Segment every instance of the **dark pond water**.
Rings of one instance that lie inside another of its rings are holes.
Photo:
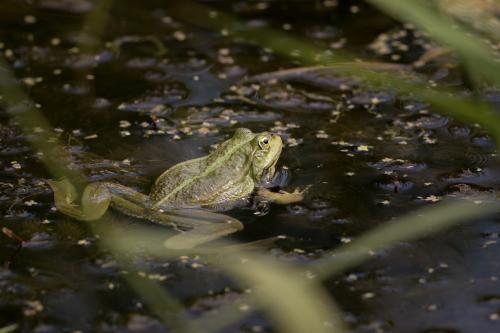
[[[80,46],[92,42],[91,35],[80,34],[85,15],[95,4],[87,0],[39,1],[3,0],[0,4],[0,49],[69,152],[67,165],[85,173],[90,180],[117,181],[145,192],[161,171],[177,162],[205,154],[239,127],[278,132],[287,143],[280,162],[291,170],[292,177],[289,189],[313,184],[302,204],[272,207],[268,215],[259,218],[250,211],[233,212],[247,225],[244,231],[232,237],[236,241],[250,241],[283,234],[290,238],[268,252],[287,261],[306,262],[388,220],[416,208],[431,204],[446,196],[480,192],[492,195],[500,183],[493,142],[481,128],[438,115],[426,104],[388,90],[372,91],[350,78],[331,73],[309,73],[274,82],[243,80],[254,75],[303,65],[292,57],[280,56],[267,49],[188,22],[171,14],[164,1],[116,1],[101,37],[105,44],[96,48]],[[161,332],[166,329],[125,282],[115,259],[99,248],[93,235],[81,224],[54,211],[52,193],[41,179],[49,176],[4,108],[0,112],[0,193],[1,224],[27,242],[20,252],[16,240],[0,235],[0,327],[17,322],[21,332]],[[345,317],[354,332],[498,332],[500,328],[500,225],[498,220],[485,218],[412,243],[406,243],[357,268],[327,282],[327,288],[345,311]],[[416,60],[429,45],[425,39],[359,1],[289,1],[204,1],[216,13],[221,10],[236,14],[248,29],[267,27],[288,33],[335,52],[339,47],[378,61],[408,64]],[[144,259],[141,263],[196,316],[236,300],[240,292],[221,272],[211,267],[194,268],[188,264]],[[460,71],[437,61],[419,70],[426,79],[465,90]],[[226,331],[271,331],[268,321],[254,315]],[[483,91],[494,101],[499,101],[497,92]],[[380,44],[387,46],[389,54],[381,54]],[[31,129],[35,138],[40,129]],[[379,38],[384,32],[389,41]],[[448,56],[446,64],[456,61]]]

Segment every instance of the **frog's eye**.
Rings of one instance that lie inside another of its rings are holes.
[[[269,145],[269,139],[268,137],[264,137],[259,140],[259,145],[262,149],[266,149]]]

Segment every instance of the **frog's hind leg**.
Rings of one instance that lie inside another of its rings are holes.
[[[112,206],[127,215],[148,220],[155,223],[168,226],[175,229],[180,233],[167,239],[164,244],[167,248],[176,250],[185,249],[190,249],[197,246],[244,229],[242,223],[238,220],[229,216],[200,209],[169,209],[165,211],[151,208],[148,197],[143,194],[134,191],[126,187],[120,188],[121,185],[112,184],[115,185],[110,189],[113,193]]]
[[[243,229],[242,223],[238,220],[229,216],[199,209],[171,209],[164,211],[149,208],[142,205],[138,205],[119,197],[113,199],[113,207],[121,211],[130,216],[146,219],[157,224],[166,225],[175,229],[180,233],[165,240],[164,246],[173,250],[191,249],[197,246],[236,232]],[[126,210],[121,209],[126,206]]]
[[[172,217],[175,222],[182,222],[183,226],[190,225],[191,229],[169,238],[165,241],[164,246],[170,249],[189,249],[239,231],[244,228],[240,221],[227,215],[196,209],[176,209],[166,213]]]
[[[166,211],[152,209],[148,196],[120,184],[108,183],[90,183],[85,189],[80,198],[77,191],[70,181],[65,178],[57,181],[53,180],[47,181],[53,190],[56,207],[63,213],[76,219],[84,221],[92,221],[101,218],[110,206],[129,216],[140,218],[145,218],[156,223],[173,227],[181,233],[166,240],[165,247],[172,249],[189,249],[243,229],[241,222],[229,216],[198,209],[174,209]]]
[[[106,211],[111,202],[112,196],[108,189],[98,183],[94,183],[87,185],[81,197],[80,206],[76,203],[79,198],[77,191],[72,183],[66,178],[59,180],[47,180],[54,193],[54,199],[57,209],[63,213],[76,219],[84,221],[91,221],[100,218]]]
[[[64,178],[60,180],[46,180],[54,192],[54,198],[56,206],[61,212],[76,219],[84,221],[91,221],[96,220],[103,216],[110,205],[129,215],[140,217],[141,207],[146,206],[148,201],[147,196],[123,185],[105,182],[101,182],[91,183],[86,186],[81,196],[79,196],[77,191],[72,183],[68,179]]]

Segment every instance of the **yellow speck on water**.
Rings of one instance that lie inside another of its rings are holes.
[[[11,165],[14,169],[21,169],[21,163],[20,165],[17,161],[13,161],[12,160]]]
[[[250,306],[247,304],[243,304],[239,306],[239,310],[243,312],[246,312],[250,310]]]
[[[43,81],[43,78],[41,77],[33,78],[35,77],[27,77],[23,79],[23,83],[27,86],[34,86],[34,85]]]
[[[24,18],[24,22],[27,24],[32,24],[36,23],[37,20],[35,16],[31,15],[26,15]]]
[[[148,274],[147,277],[150,280],[161,281],[165,281],[168,277],[167,275],[157,274]]]
[[[256,9],[260,10],[264,10],[268,8],[269,4],[265,2],[260,2],[256,4]]]
[[[437,202],[441,200],[441,198],[437,196],[433,195],[431,195],[429,196],[421,199],[428,202]]]
[[[438,308],[439,307],[435,304],[431,304],[426,307],[427,311],[436,311]]]
[[[500,314],[495,312],[496,313],[492,313],[488,316],[489,320],[496,321],[500,319]]]
[[[42,303],[40,301],[36,300],[32,301],[25,301],[25,305],[26,305],[23,312],[25,316],[33,316],[42,311],[43,311],[44,307]]]
[[[326,139],[330,136],[328,134],[323,131],[325,130],[319,130],[316,134],[316,138],[321,139]]]
[[[482,246],[482,248],[486,248],[492,245],[494,245],[498,242],[495,240],[489,240],[485,242],[484,242]]]
[[[300,145],[298,144],[302,144],[303,140],[304,139],[298,139],[290,137],[286,140],[288,146],[290,147],[294,147]]]
[[[180,31],[176,31],[173,33],[173,37],[178,41],[185,41],[187,38],[186,34],[184,32]]]
[[[370,147],[366,145],[362,145],[357,147],[357,151],[360,151],[365,152],[369,151]]]
[[[375,294],[371,292],[367,292],[363,294],[362,297],[364,299],[371,299],[375,297]]]
[[[251,331],[253,332],[257,332],[256,333],[264,331],[264,328],[262,326],[258,325],[254,325],[251,327]]]
[[[120,120],[119,125],[120,128],[127,128],[131,126],[131,123],[129,121],[125,120]]]
[[[91,242],[89,240],[85,239],[80,239],[82,240],[78,240],[77,244],[81,246],[87,246],[91,244]]]

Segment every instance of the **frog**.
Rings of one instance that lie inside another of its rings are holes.
[[[278,171],[277,164],[283,148],[283,142],[280,136],[271,132],[261,132],[255,133],[246,128],[238,128],[232,137],[221,143],[208,155],[178,163],[169,168],[158,177],[152,186],[149,194],[144,194],[132,188],[113,182],[96,182],[87,184],[80,196],[69,179],[47,180],[53,191],[56,208],[64,214],[81,221],[92,221],[100,219],[110,207],[128,216],[172,227],[179,232],[165,241],[164,246],[170,249],[191,249],[243,229],[243,224],[237,219],[222,213],[235,207],[248,205],[252,202],[286,204],[301,202],[308,187],[288,192],[274,188],[282,170]]]

